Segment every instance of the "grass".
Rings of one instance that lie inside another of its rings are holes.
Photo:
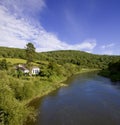
[[[5,59],[6,59],[6,61],[11,63],[13,65],[19,63],[26,63],[26,60],[22,59],[12,58],[0,58],[0,60]]]
[[[26,60],[24,59],[12,58],[0,58],[0,62],[2,59],[6,59],[7,62],[11,63],[11,65],[20,64],[25,64],[26,62]],[[39,65],[37,62],[36,60],[36,62],[32,63],[34,65]],[[40,61],[38,62],[44,63],[48,63],[44,61],[45,62],[41,61],[43,62]]]

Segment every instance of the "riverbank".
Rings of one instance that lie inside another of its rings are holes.
[[[65,81],[71,77],[71,76],[83,73],[91,72],[100,70],[98,69],[81,69],[81,71],[77,72],[76,72],[73,74],[72,74],[68,77],[64,77],[61,78],[58,82],[54,83],[52,83],[52,88],[47,90],[42,93],[39,94],[31,99],[27,101],[26,105],[29,107],[30,107],[34,108],[33,113],[35,113],[35,116],[37,116],[37,109],[40,102],[40,99],[52,92],[56,90],[56,89],[60,89],[59,88],[64,86],[68,86],[69,85],[65,84]],[[32,124],[30,123],[35,121],[31,121],[29,118],[29,116],[27,122],[26,121],[24,125],[29,125],[27,124],[32,125]]]
[[[107,69],[103,69],[105,70],[101,70],[98,74],[104,77],[110,78],[109,79],[113,82],[120,82],[120,72],[112,73],[110,73],[112,72]]]
[[[116,82],[120,82],[120,60],[116,62],[111,62],[109,63],[107,68],[100,71],[99,74],[100,75],[105,76],[103,77],[107,77],[111,79],[111,81]]]
[[[4,124],[3,125],[6,123],[9,125],[21,125],[27,121],[28,121],[28,117],[30,119],[34,119],[37,112],[34,106],[32,106],[32,101],[33,103],[35,99],[43,98],[42,97],[59,88],[63,86],[67,86],[63,83],[72,75],[77,74],[85,72],[93,71],[95,69],[88,69],[84,70],[72,67],[65,69],[63,66],[56,68],[49,71],[49,69],[45,71],[52,73],[50,76],[43,76],[45,77],[39,76],[31,76],[33,77],[27,76],[22,76],[19,78],[18,78],[12,74],[11,73],[10,71],[0,71],[0,92],[1,90],[0,97],[0,113],[1,111],[0,117],[1,119],[0,124]]]
[[[67,77],[61,77],[63,78],[58,81],[59,82],[52,83],[56,86],[53,87],[56,87],[52,89],[47,91],[47,90],[44,92],[40,94],[39,94],[33,98],[29,100],[26,101],[28,102],[24,102],[29,106],[31,106],[31,102],[35,99],[37,98],[41,98],[46,95],[55,90],[61,87],[67,86],[67,84],[65,84],[65,81],[70,78],[68,77],[72,77],[71,76],[83,73],[91,72],[96,71],[100,71],[100,69],[87,69],[83,68],[83,69],[80,70],[82,71],[77,72]]]

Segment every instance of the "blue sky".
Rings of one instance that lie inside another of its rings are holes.
[[[120,55],[120,34],[119,36],[120,30],[120,0],[0,0],[0,46],[4,46],[21,48],[25,48],[26,43],[31,42],[35,45],[37,51],[39,52],[43,51],[60,50],[79,50],[97,54],[109,54]]]

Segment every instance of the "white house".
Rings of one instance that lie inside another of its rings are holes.
[[[24,73],[29,73],[29,71],[30,70],[26,69],[25,68]]]
[[[28,69],[23,65],[19,64],[17,67],[17,69],[20,69],[23,73],[27,74],[30,73],[29,69]],[[32,67],[31,70],[31,74],[34,75],[38,75],[40,72],[40,68],[38,67]]]
[[[40,68],[38,67],[32,67],[31,73],[34,75],[38,75],[40,72]]]
[[[23,65],[19,64],[16,68],[18,71],[18,69],[22,71],[22,72],[26,74],[27,73],[29,73],[29,70]]]

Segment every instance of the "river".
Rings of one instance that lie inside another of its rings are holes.
[[[98,74],[94,72],[92,73],[86,73],[74,76],[70,78],[66,81],[68,85],[67,87],[63,87],[56,91],[48,95],[41,99],[38,110],[38,116],[35,125],[120,125],[120,87],[117,85],[113,85],[113,84],[109,79],[96,75]]]

